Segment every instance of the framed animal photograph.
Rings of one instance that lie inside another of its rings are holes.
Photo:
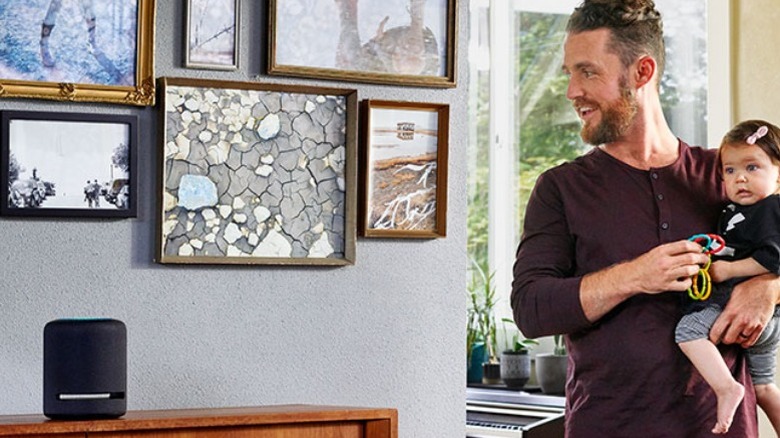
[[[0,6],[0,97],[42,98],[62,101],[99,102],[145,106],[154,104],[154,46],[155,0],[3,0]]]
[[[361,188],[362,209],[359,222],[360,232],[364,237],[437,238],[446,236],[447,178],[449,106],[445,104],[367,100],[362,102],[363,130],[363,144],[361,162],[363,181]]]
[[[159,213],[158,262],[163,263],[221,264],[353,265],[355,256],[357,191],[357,103],[356,90],[177,78],[160,78],[162,105],[160,113],[161,151],[161,186]]]
[[[269,0],[269,27],[268,74],[403,85],[438,87],[455,87],[456,27],[456,0]]]
[[[185,68],[224,70],[234,70],[238,68],[240,9],[240,0],[187,0],[186,7],[186,46],[184,50],[185,58],[184,64]]]
[[[137,194],[136,168],[138,116],[123,115],[3,111],[0,118],[0,179],[6,189],[0,192],[0,214],[15,216],[128,218],[136,216]]]

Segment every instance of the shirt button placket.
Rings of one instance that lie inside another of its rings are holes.
[[[663,191],[663,186],[660,182],[660,177],[659,172],[655,170],[651,170],[650,173],[652,190],[654,191],[659,214],[658,220],[659,222],[660,242],[665,242],[669,241],[670,218],[668,208],[664,202],[665,196],[661,191]]]

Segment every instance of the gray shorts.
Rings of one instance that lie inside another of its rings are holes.
[[[773,384],[776,367],[776,354],[780,340],[780,307],[776,307],[774,314],[754,345],[747,349],[747,358],[749,370],[754,384]],[[684,315],[679,322],[675,331],[675,342],[680,343],[700,339],[708,338],[710,329],[721,312],[721,308],[716,305],[706,306],[701,310]]]

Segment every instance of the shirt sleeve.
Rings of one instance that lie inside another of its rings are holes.
[[[527,206],[523,234],[516,256],[511,302],[516,323],[526,337],[533,338],[555,334],[570,333],[586,328],[591,325],[585,316],[579,297],[581,277],[575,277],[575,240],[569,231],[565,210],[560,192],[551,173],[547,172],[538,179]]]
[[[780,235],[775,235],[763,242],[762,246],[752,253],[751,257],[770,272],[775,274],[780,275]]]

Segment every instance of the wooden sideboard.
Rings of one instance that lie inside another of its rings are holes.
[[[363,408],[309,405],[281,405],[260,407],[174,410],[144,411],[131,411],[121,418],[96,420],[51,420],[41,415],[12,415],[0,416],[0,437],[39,438],[244,438],[397,438],[397,410],[387,408]]]

